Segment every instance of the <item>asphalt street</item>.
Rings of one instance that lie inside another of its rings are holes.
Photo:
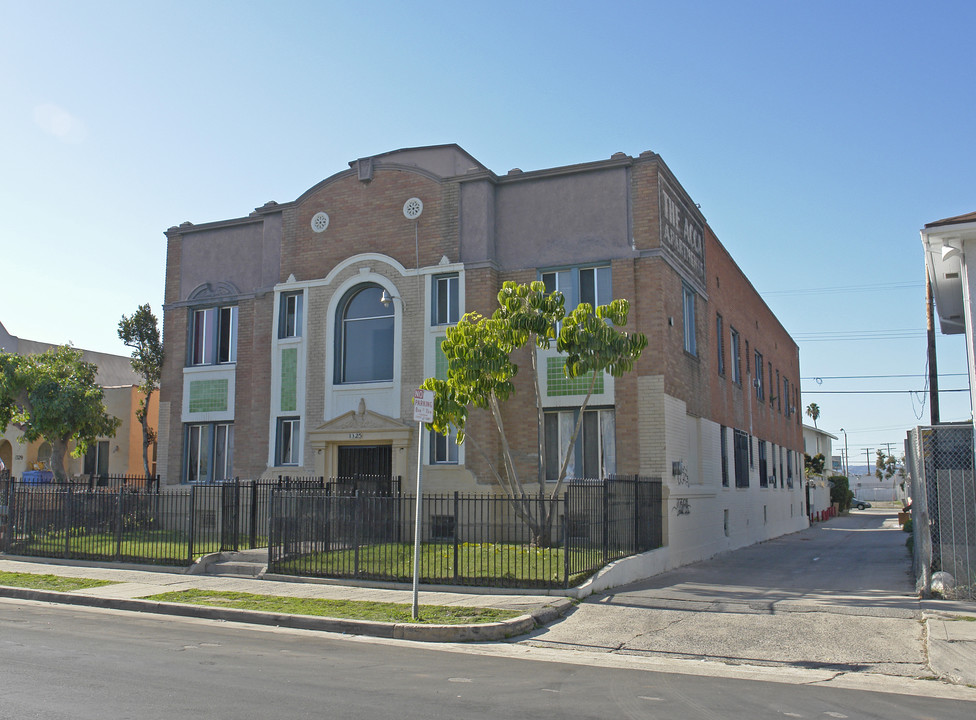
[[[910,575],[910,559],[904,544],[905,537],[891,512],[867,510],[836,518],[803,531],[719,556],[590,598],[571,613],[522,642],[541,647],[712,660],[728,663],[771,666],[785,665],[850,672],[866,671],[921,678],[933,674],[927,663],[921,608]]]
[[[847,688],[785,672],[776,678],[708,677],[643,666],[639,658],[629,658],[626,665],[561,661],[550,653],[529,648],[422,644],[182,618],[0,599],[0,718],[51,720],[159,720],[173,718],[220,720],[276,717],[357,720],[396,719],[546,718],[582,720],[613,717],[693,720],[785,718],[918,719],[970,720],[975,704],[945,695],[904,695]],[[960,693],[973,691],[926,682],[935,691]]]

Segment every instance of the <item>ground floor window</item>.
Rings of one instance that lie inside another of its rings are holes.
[[[613,408],[587,409],[583,414],[583,422],[569,457],[565,478],[604,478],[616,472],[615,446],[615,417]],[[553,410],[545,412],[544,427],[546,452],[545,463],[546,480],[557,481],[561,464],[570,446],[570,440],[579,416],[579,410]]]
[[[767,452],[766,441],[763,440],[759,440],[758,454],[759,456],[759,481],[760,487],[768,487],[768,481]]]
[[[286,418],[279,418],[277,422],[275,463],[277,466],[298,465],[300,433],[300,419],[296,417],[288,417]]]
[[[234,425],[229,423],[186,424],[185,449],[184,482],[191,483],[221,481],[232,478],[234,439]]]
[[[458,455],[457,434],[456,430],[452,427],[450,433],[446,436],[432,430],[430,431],[429,442],[429,459],[430,464],[456,464],[459,462]]]
[[[745,432],[738,430],[734,430],[733,444],[735,479],[735,487],[740,488],[749,487],[749,436]]]
[[[727,432],[727,428],[724,426],[720,426],[720,442],[721,464],[721,471],[722,487],[729,487],[729,473]]]

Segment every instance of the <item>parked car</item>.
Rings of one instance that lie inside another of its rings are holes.
[[[861,510],[872,507],[871,503],[854,497],[851,501],[850,506],[851,508],[855,508]]]

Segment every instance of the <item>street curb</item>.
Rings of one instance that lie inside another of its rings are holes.
[[[574,605],[569,599],[561,599],[532,613],[493,623],[449,625],[428,625],[397,623],[286,614],[124,598],[106,598],[89,595],[4,586],[0,586],[0,597],[110,609],[245,623],[318,631],[427,642],[461,642],[498,641],[527,633],[562,616]]]

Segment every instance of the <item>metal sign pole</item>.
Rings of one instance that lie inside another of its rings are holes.
[[[414,390],[414,420],[418,422],[418,444],[417,483],[415,507],[414,549],[412,618],[415,622],[419,617],[419,600],[418,596],[421,530],[422,492],[422,464],[425,434],[423,427],[425,422],[433,422],[434,394],[432,390]]]
[[[418,422],[418,429],[419,440],[418,445],[417,480],[416,492],[415,511],[413,574],[412,620],[416,621],[419,617],[419,598],[418,594],[420,555],[421,521],[422,495],[422,465],[424,432],[423,431],[423,422]]]

